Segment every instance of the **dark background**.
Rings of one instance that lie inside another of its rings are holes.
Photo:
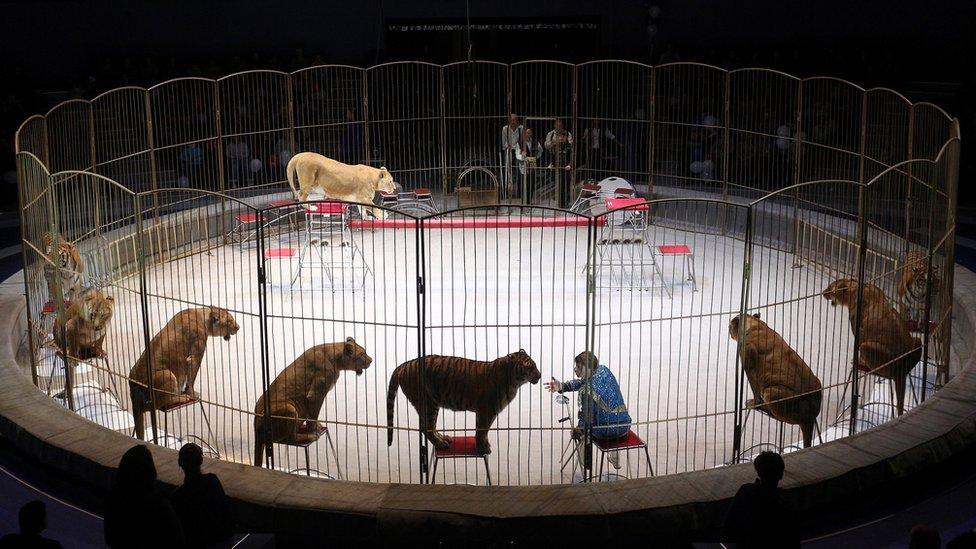
[[[973,1],[916,2],[858,0],[720,2],[716,0],[662,0],[552,1],[470,0],[467,14],[465,1],[260,2],[255,0],[175,2],[161,1],[0,0],[0,171],[3,188],[0,210],[16,209],[12,135],[22,120],[70,97],[91,98],[99,92],[122,85],[148,85],[171,78],[198,74],[215,77],[241,70],[268,68],[287,70],[318,64],[337,63],[364,66],[392,60],[423,60],[439,63],[468,59],[466,24],[516,27],[471,31],[471,57],[488,60],[556,59],[574,62],[611,57],[645,62],[698,61],[729,68],[756,66],[782,70],[801,77],[822,74],[842,77],[864,86],[886,86],[906,94],[912,100],[931,100],[961,120],[963,136],[961,202],[976,202],[967,182],[974,169],[966,135],[976,121],[972,101],[976,78],[970,33],[976,12]],[[451,26],[455,29],[423,30],[425,25]],[[554,28],[518,29],[541,23]]]

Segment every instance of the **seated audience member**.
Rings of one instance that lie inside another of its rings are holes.
[[[554,378],[544,386],[551,392],[581,391],[578,427],[573,434],[577,439],[585,429],[589,427],[593,438],[600,441],[618,439],[626,435],[630,429],[631,420],[618,383],[610,369],[599,363],[598,359],[592,352],[586,351],[577,355],[574,361],[574,372],[579,378],[564,382],[560,382]],[[618,452],[609,452],[608,459],[615,468],[620,469]]]
[[[0,539],[0,549],[30,548],[45,549],[57,549],[62,547],[61,543],[41,536],[41,532],[47,527],[46,507],[43,501],[31,501],[21,507],[18,514],[19,524],[19,534],[7,534]]]
[[[197,444],[189,443],[180,448],[178,462],[185,475],[183,485],[175,491],[171,498],[174,509],[181,523],[187,547],[203,547],[229,538],[232,533],[228,519],[227,500],[222,485],[217,476],[211,473],[203,474],[201,470],[203,458],[202,450]]]
[[[925,525],[917,525],[910,530],[908,549],[939,549],[941,546],[941,538],[938,531]]]
[[[976,531],[972,530],[969,530],[954,538],[946,544],[946,549],[976,549]]]
[[[104,521],[104,531],[106,544],[111,547],[180,547],[185,543],[179,521],[168,500],[154,489],[157,475],[152,455],[146,445],[138,445],[129,449],[121,458],[113,487],[106,501]]]
[[[785,467],[782,457],[776,453],[767,451],[759,454],[752,463],[758,476],[755,482],[741,486],[734,498],[725,523],[725,541],[739,543],[735,547],[778,548],[800,547],[800,543],[795,524],[795,518],[791,510],[782,497],[778,485],[784,474]]]

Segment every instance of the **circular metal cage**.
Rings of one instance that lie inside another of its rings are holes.
[[[916,406],[955,374],[950,354],[955,218],[960,139],[958,122],[933,104],[911,102],[896,92],[823,77],[801,79],[767,69],[728,70],[690,62],[651,66],[625,61],[496,63],[475,61],[445,65],[403,61],[371,67],[317,66],[293,72],[251,71],[213,80],[193,77],[113,90],[90,100],[71,100],[22,123],[16,136],[32,376],[37,386],[83,416],[109,427],[171,446],[194,440],[222,459],[263,465],[298,474],[371,482],[541,484],[645,477],[708,468],[749,459],[760,450],[793,451],[870,428]],[[284,172],[292,156],[306,151],[390,171],[401,188],[371,204],[316,200],[298,204]],[[504,385],[505,381],[463,377],[472,365],[439,356],[489,362],[521,349],[534,360],[543,382],[523,383],[489,425],[470,411],[451,411],[450,387]],[[154,337],[182,310],[216,308],[233,317],[237,330],[205,340],[203,356],[180,356],[190,367],[172,367],[176,349],[153,346]],[[785,393],[767,389],[745,318],[757,316],[818,380],[804,386],[783,369]],[[608,406],[595,381],[557,401],[544,389],[544,381],[574,379],[574,356],[593,352],[620,390],[621,403]],[[314,346],[333,343],[341,350],[351,336],[373,361],[330,377],[313,368],[286,368]],[[82,350],[80,332],[59,328],[94,292],[114,298],[104,340]],[[597,419],[623,405],[628,413],[628,445],[602,443]],[[424,398],[412,403],[390,381],[398,365],[415,360]],[[832,308],[824,290],[836,280],[848,280],[849,306]],[[133,418],[133,395],[139,395],[147,414]],[[443,383],[423,372],[452,367]],[[878,341],[887,346],[882,358],[869,354]],[[148,374],[150,363],[177,377]]]

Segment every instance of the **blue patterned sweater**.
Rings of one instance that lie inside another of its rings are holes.
[[[593,429],[593,437],[600,439],[611,439],[620,438],[628,432],[632,421],[624,401],[618,382],[610,370],[605,365],[599,365],[591,377],[587,379],[575,379],[563,382],[559,392],[580,391],[580,406],[578,427],[585,430],[587,418]],[[583,406],[590,404],[589,419]]]

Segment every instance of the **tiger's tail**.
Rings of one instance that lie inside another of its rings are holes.
[[[393,423],[396,398],[400,383],[399,378],[400,366],[391,373],[387,399],[387,416],[388,446],[392,445],[394,436]]]

